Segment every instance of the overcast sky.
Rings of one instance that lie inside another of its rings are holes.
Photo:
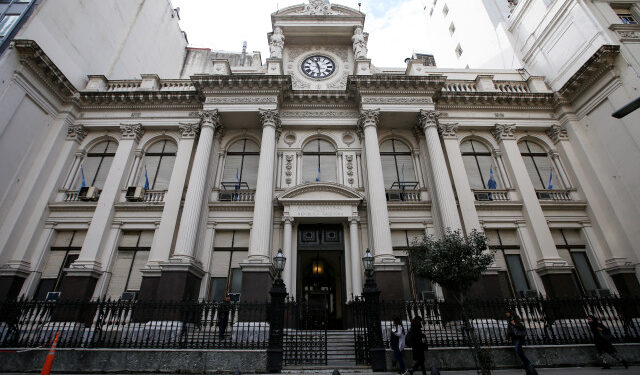
[[[275,11],[291,5],[307,2],[307,0],[172,0],[173,7],[180,7],[181,27],[187,34],[190,46],[194,47],[209,48],[216,50],[241,51],[243,41],[247,41],[249,51],[260,51],[264,60],[268,55],[268,43],[266,34],[272,30],[270,16]],[[423,9],[425,0],[337,0],[336,3],[358,9],[358,2],[362,3],[361,9],[366,14],[365,31],[370,33],[369,44],[369,56],[375,66],[382,67],[401,67],[405,65],[403,60],[415,52],[430,52],[427,41],[426,15]]]

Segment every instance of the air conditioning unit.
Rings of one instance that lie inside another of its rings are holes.
[[[100,191],[97,187],[89,186],[84,186],[86,187],[81,187],[79,191],[78,197],[80,200],[89,201],[94,201],[98,199]]]
[[[518,293],[521,298],[537,298],[539,295],[537,290],[526,290],[522,291],[518,291],[520,292]]]
[[[423,300],[435,300],[437,297],[435,291],[422,291],[421,294]]]
[[[127,188],[126,197],[127,201],[142,201],[144,198],[145,193],[145,189],[143,187],[135,186],[131,186]]]
[[[476,192],[478,193],[474,193],[476,201],[492,201],[492,194],[487,192]]]
[[[54,302],[58,300],[60,296],[61,293],[59,292],[49,292],[46,294],[45,301],[49,301]]]
[[[233,201],[234,199],[234,194],[236,193],[230,192],[220,192],[219,195],[219,201]]]
[[[538,199],[545,200],[551,200],[552,198],[550,193],[546,192],[537,192],[537,195]]]
[[[387,201],[402,201],[402,196],[401,192],[388,192],[387,195]]]
[[[123,301],[134,301],[137,299],[137,295],[138,293],[134,291],[125,291],[127,292],[123,292],[120,299]]]
[[[594,289],[589,291],[592,297],[610,297],[611,295],[611,294],[610,290],[606,289]]]

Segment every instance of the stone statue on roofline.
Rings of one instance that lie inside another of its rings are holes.
[[[354,54],[356,59],[363,59],[367,58],[367,51],[368,53],[367,44],[367,34],[363,32],[363,28],[361,26],[357,26],[354,31],[354,35],[352,37]]]
[[[281,28],[280,27],[276,27],[273,32],[270,36],[270,44],[269,42],[270,50],[270,57],[275,58],[282,59],[282,52],[284,47],[284,43],[285,37]]]

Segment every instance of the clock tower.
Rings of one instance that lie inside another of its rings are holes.
[[[331,4],[326,0],[310,0],[308,4],[300,4],[281,9],[271,15],[273,30],[268,36],[270,48],[270,57],[267,61],[267,74],[278,75],[291,75],[293,90],[345,90],[348,76],[355,75],[371,74],[371,65],[367,55],[367,45],[368,34],[363,32],[365,15],[358,11],[341,5]]]

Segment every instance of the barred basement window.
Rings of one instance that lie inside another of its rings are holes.
[[[138,181],[138,186],[144,186],[146,181],[145,172],[145,167],[148,177],[150,190],[167,190],[175,161],[177,146],[173,141],[164,140],[155,143],[149,147],[144,156],[142,169]]]
[[[147,263],[154,235],[154,231],[124,231],[120,239],[115,264],[112,269],[112,274],[107,291],[107,297],[114,299],[119,299],[124,292],[132,292],[137,293],[140,289],[142,278],[142,274],[141,270]]]

